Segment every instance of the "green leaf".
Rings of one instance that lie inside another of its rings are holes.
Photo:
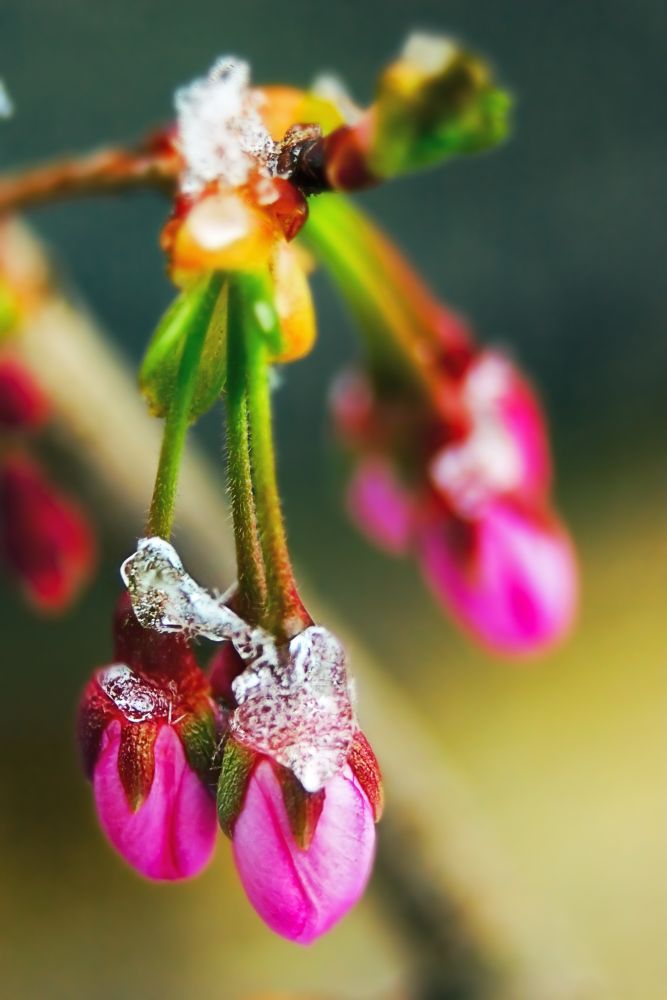
[[[227,301],[226,287],[220,292],[218,275],[213,282],[211,274],[203,276],[181,294],[167,311],[158,326],[149,344],[140,369],[140,386],[152,413],[157,416],[165,416],[174,393],[186,337],[193,323],[206,323],[208,327],[190,409],[190,419],[194,420],[209,410],[219,398],[224,386],[226,375],[226,323]]]

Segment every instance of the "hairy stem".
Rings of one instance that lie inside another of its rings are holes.
[[[313,623],[299,596],[290,557],[277,480],[273,434],[267,349],[264,337],[252,310],[253,294],[252,278],[248,277],[245,282],[245,327],[247,358],[246,381],[249,420],[252,445],[252,474],[262,549],[266,571],[268,604],[267,611],[267,627],[282,638],[289,638]]]
[[[227,471],[234,532],[237,564],[239,612],[252,623],[265,624],[267,596],[265,572],[259,537],[252,478],[246,384],[247,353],[246,348],[243,294],[238,282],[230,280],[228,307],[228,342],[226,407],[227,411]]]
[[[223,286],[224,278],[221,273],[213,273],[209,278],[205,293],[198,308],[193,315],[183,348],[173,397],[170,403],[165,423],[158,467],[146,529],[148,536],[157,535],[169,540],[172,529],[179,474],[186,435],[190,422],[190,414],[200,361],[210,321]]]

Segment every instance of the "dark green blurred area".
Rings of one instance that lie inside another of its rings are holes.
[[[580,544],[585,588],[580,630],[569,645],[543,665],[523,671],[492,662],[456,635],[423,593],[413,569],[369,551],[347,525],[340,506],[341,466],[327,434],[324,401],[332,373],[354,356],[353,329],[323,275],[314,276],[321,333],[315,354],[286,371],[277,404],[281,474],[294,552],[321,596],[338,607],[411,692],[470,778],[518,875],[613,983],[608,996],[658,999],[664,981],[660,941],[665,932],[663,731],[665,695],[664,536],[667,310],[664,288],[667,138],[665,115],[667,9],[663,3],[608,0],[399,2],[209,2],[1,0],[0,70],[18,111],[0,130],[0,169],[136,135],[169,117],[174,86],[204,72],[216,56],[230,51],[251,60],[257,82],[282,81],[305,85],[321,70],[334,70],[362,102],[370,98],[376,73],[415,27],[451,33],[487,55],[517,99],[514,136],[502,150],[383,187],[363,201],[441,295],[472,318],[482,340],[507,344],[539,384],[551,416],[562,502]],[[37,623],[4,582],[0,594],[5,715],[2,728],[2,868],[0,953],[11,998],[244,997],[259,989],[310,991],[348,998],[386,995],[401,964],[401,950],[369,901],[325,942],[305,953],[268,936],[241,897],[224,843],[214,869],[191,887],[151,887],[131,877],[100,840],[77,768],[71,732],[77,694],[89,670],[109,655],[108,613],[117,587],[115,564],[141,526],[128,524],[106,539],[103,573],[68,621]],[[156,239],[167,207],[156,195],[51,206],[30,216],[90,305],[135,362],[172,294]],[[214,456],[220,453],[222,434],[215,420],[203,429]],[[414,626],[408,635],[386,627],[407,609]]]

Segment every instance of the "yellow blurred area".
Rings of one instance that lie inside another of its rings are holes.
[[[655,1000],[664,995],[667,972],[665,937],[667,930],[667,828],[666,763],[667,657],[666,600],[667,538],[665,513],[655,505],[655,473],[647,469],[636,472],[615,492],[611,476],[594,498],[595,510],[588,506],[572,521],[579,548],[583,580],[582,606],[576,632],[564,647],[539,663],[520,665],[492,661],[460,636],[449,633],[440,648],[430,620],[426,661],[415,667],[409,632],[397,633],[392,660],[469,782],[515,876],[518,891],[526,891],[555,922],[571,949],[601,974],[604,985],[595,996]]]

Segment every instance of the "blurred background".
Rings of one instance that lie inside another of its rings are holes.
[[[0,170],[107,141],[132,139],[170,116],[174,86],[204,72],[217,55],[230,52],[250,59],[257,82],[283,81],[305,86],[320,70],[336,71],[362,103],[370,99],[376,74],[414,27],[450,33],[487,55],[517,99],[514,137],[502,150],[372,191],[362,200],[442,296],[471,318],[482,340],[507,345],[539,384],[550,416],[557,462],[559,503],[576,537],[584,579],[579,627],[567,646],[528,668],[495,661],[456,632],[427,597],[413,567],[376,554],[351,530],[341,509],[342,467],[328,432],[323,403],[331,375],[356,352],[351,324],[323,275],[313,278],[321,325],[317,351],[285,373],[278,406],[280,472],[295,557],[320,596],[370,647],[466,783],[520,894],[530,897],[605,985],[584,995],[652,1000],[665,996],[667,927],[665,757],[665,440],[667,349],[665,292],[665,5],[656,0],[531,3],[514,0],[276,2],[214,0],[59,0],[4,0],[0,6],[0,69],[18,112],[0,131]],[[149,886],[133,876],[103,843],[79,769],[72,732],[76,700],[89,671],[110,655],[109,614],[118,586],[116,566],[142,525],[116,524],[102,512],[103,556],[100,576],[72,615],[61,621],[36,622],[4,579],[0,584],[4,706],[0,756],[0,959],[6,996],[14,998],[97,998],[399,997],[410,978],[412,942],[391,916],[391,899],[380,885],[331,936],[305,951],[271,936],[244,900],[224,842],[206,875],[182,887]],[[156,239],[167,209],[157,194],[44,207],[29,217],[83,297],[134,363],[172,294]],[[216,420],[207,420],[202,440],[218,462],[223,434]]]

